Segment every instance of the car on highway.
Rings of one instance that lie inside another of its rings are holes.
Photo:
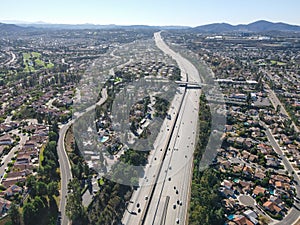
[[[176,218],[176,224],[179,224],[180,221],[179,218]]]

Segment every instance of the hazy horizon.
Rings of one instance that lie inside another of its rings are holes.
[[[248,23],[239,23],[235,24],[224,22],[215,22],[204,24],[199,25],[195,26],[183,25],[172,24],[164,25],[158,25],[138,24],[113,24],[115,23],[107,24],[87,23],[53,23],[41,21],[35,21],[31,22],[29,21],[9,20],[0,20],[0,23],[10,24],[21,25],[32,25],[30,24],[37,25],[37,24],[44,25],[42,24],[51,25],[74,25],[74,26],[78,25],[78,26],[82,25],[86,25],[105,26],[162,26],[160,27],[168,26],[173,27],[171,26],[178,27],[195,27],[205,25],[221,23],[226,23],[234,26],[239,25],[246,25],[259,21],[265,21],[275,23],[284,23],[286,22],[278,21],[273,21],[261,19],[253,21],[252,21]],[[299,24],[285,23],[291,25],[295,25],[300,26]]]
[[[196,26],[214,23],[228,23],[233,25],[242,24],[248,24],[260,20],[265,20],[273,22],[281,22],[296,25],[300,25],[300,18],[297,11],[300,7],[300,2],[295,0],[291,0],[283,2],[276,2],[269,0],[260,1],[256,0],[247,1],[233,0],[224,1],[220,0],[203,1],[191,0],[187,1],[171,0],[160,1],[156,0],[142,2],[135,0],[122,1],[118,0],[105,1],[97,0],[90,0],[84,1],[76,0],[72,1],[68,0],[62,1],[56,0],[40,2],[36,0],[20,1],[16,0],[6,1],[1,0],[0,21],[22,21],[30,23],[42,22],[56,24],[87,24],[108,25],[112,24],[121,25],[179,26]]]

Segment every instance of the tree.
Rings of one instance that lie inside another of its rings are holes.
[[[47,194],[47,186],[44,182],[40,181],[38,181],[36,185],[36,187],[37,195],[42,196]]]
[[[39,124],[42,124],[43,123],[43,119],[41,115],[39,114],[38,113],[36,117]]]
[[[45,148],[45,151],[48,151],[53,153],[56,152],[56,145],[57,145],[56,141],[52,141],[48,142],[48,143]]]
[[[50,131],[49,134],[49,141],[55,141],[55,143],[58,139],[58,137],[57,133],[56,133],[52,131]]]
[[[52,125],[51,130],[52,128],[52,131],[58,134],[59,132],[59,128],[57,122],[58,121],[54,121],[53,125],[51,122]]]
[[[279,113],[281,109],[281,105],[277,105],[276,110],[277,115]]]
[[[266,217],[261,215],[259,215],[259,220],[262,225],[266,225],[269,224],[270,220]]]
[[[32,225],[36,224],[35,218],[36,220],[37,211],[33,204],[31,203],[26,203],[25,205],[24,203],[23,212],[23,216],[24,224],[27,225]]]
[[[246,101],[248,105],[250,105],[252,101],[251,96],[250,92],[249,94],[248,92]]]
[[[269,183],[269,179],[270,178],[266,177],[262,180],[262,183],[261,183],[263,187],[266,187]]]
[[[71,180],[68,185],[68,189],[72,192],[68,195],[66,207],[66,214],[71,221],[72,219],[73,224],[85,224],[86,216],[84,208],[82,204],[82,201],[81,192],[79,180],[76,178],[75,178]]]
[[[58,195],[58,189],[57,191],[58,186],[57,182],[53,182],[55,181],[51,182],[47,185],[47,191],[49,196],[56,195]]]
[[[12,225],[20,225],[20,213],[18,207],[15,203],[12,203],[11,207],[10,208],[8,213],[12,222]]]
[[[35,196],[33,203],[32,203],[34,207],[38,213],[45,208],[45,205],[41,198],[39,196]]]
[[[32,175],[29,175],[26,180],[26,185],[29,189],[30,190],[30,194],[31,196],[35,196],[36,194],[36,186],[37,180],[36,182],[36,177]]]

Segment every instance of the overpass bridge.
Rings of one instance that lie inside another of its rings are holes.
[[[189,89],[201,89],[203,85],[205,84],[196,82],[184,81],[175,81],[175,83],[182,87],[185,87]]]

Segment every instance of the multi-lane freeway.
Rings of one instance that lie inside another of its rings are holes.
[[[149,157],[149,163],[145,169],[145,176],[140,182],[140,186],[133,194],[130,202],[128,202],[127,209],[123,217],[122,224],[136,224],[140,225],[145,224],[186,224],[186,219],[190,187],[192,167],[193,153],[195,146],[199,103],[200,89],[187,89],[181,86],[179,91],[175,96],[171,104],[169,114],[172,115],[171,120],[165,120],[161,128],[161,130],[154,144],[154,148]],[[181,70],[182,80],[195,83],[200,83],[200,76],[196,68],[187,60],[169,48],[162,39],[160,33],[154,33],[156,44],[162,51],[174,58]]]

